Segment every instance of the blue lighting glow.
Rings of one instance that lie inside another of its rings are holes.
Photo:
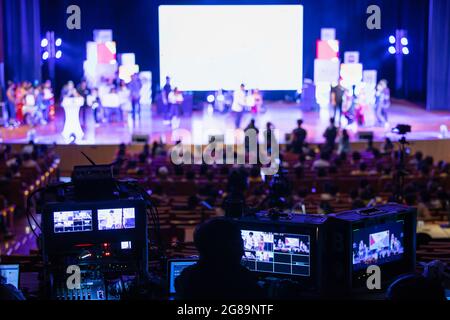
[[[390,54],[395,54],[396,52],[396,48],[394,46],[390,46],[388,50]]]
[[[391,35],[389,38],[389,43],[391,44],[395,44],[396,40],[395,36]]]

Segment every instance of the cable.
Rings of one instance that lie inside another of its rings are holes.
[[[60,184],[50,185],[48,186],[39,188],[32,191],[27,197],[25,212],[25,213],[27,217],[27,221],[34,235],[38,238],[38,234],[35,231],[31,222],[32,219],[36,226],[37,227],[38,227],[41,232],[43,230],[42,229],[40,225],[37,221],[33,214],[31,212],[31,202],[34,196],[39,193],[44,192],[46,192],[53,189],[58,189],[67,187],[72,185],[72,183],[64,183]]]

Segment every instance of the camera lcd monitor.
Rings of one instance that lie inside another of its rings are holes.
[[[363,228],[353,230],[352,254],[353,256],[353,270],[358,271],[364,269],[371,265],[380,265],[401,260],[403,257],[405,252],[404,241],[404,219],[383,224],[370,226]]]
[[[310,236],[297,234],[268,232],[264,231],[248,230],[242,230],[241,232],[244,245],[244,251],[243,264],[252,271],[267,273],[288,275],[293,276],[302,276],[306,277],[310,276],[310,267],[311,263],[310,250]]]
[[[131,229],[135,228],[135,208],[119,208],[115,209],[98,209],[98,230],[102,231],[109,230]]]
[[[76,211],[69,211],[53,212],[53,223],[54,233],[64,233],[83,232],[92,231],[92,210],[78,210]]]

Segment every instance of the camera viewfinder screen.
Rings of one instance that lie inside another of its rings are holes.
[[[92,210],[81,210],[79,211],[74,211],[54,212],[54,233],[64,233],[81,232],[92,231]]]
[[[300,235],[276,233],[246,230],[242,230],[241,234],[244,242],[244,251],[243,264],[252,271],[279,274],[284,274],[296,276],[310,276],[310,237],[307,235]]]
[[[135,228],[135,208],[124,208],[122,209],[98,209],[98,229],[101,231],[106,230],[110,230],[131,229]]]
[[[404,221],[401,220],[391,223],[353,230],[353,243],[352,247],[353,257],[353,270],[359,270],[364,269],[371,265],[380,265],[386,263],[401,260],[404,253]]]

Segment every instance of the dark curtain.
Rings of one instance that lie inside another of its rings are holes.
[[[30,81],[41,80],[41,65],[40,42],[41,38],[40,23],[40,5],[39,0],[4,0],[5,47],[5,62],[6,68],[5,72],[8,80],[19,81]]]
[[[429,32],[428,61],[427,100],[427,110],[450,110],[450,24],[450,1],[446,0],[430,0]]]

